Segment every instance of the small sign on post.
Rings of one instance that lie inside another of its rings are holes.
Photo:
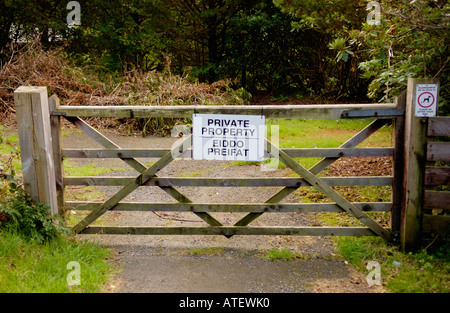
[[[256,115],[241,115],[219,114],[193,114],[193,159],[198,160],[264,161],[265,117]]]
[[[416,93],[415,116],[418,117],[425,117],[436,116],[437,109],[438,95],[438,84],[416,84]]]

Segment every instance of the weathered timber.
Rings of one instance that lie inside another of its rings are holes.
[[[367,118],[381,116],[386,118],[390,118],[404,114],[401,110],[397,111],[396,103],[385,103],[383,104],[346,104],[342,105],[336,104],[298,105],[239,105],[235,106],[219,105],[203,105],[171,106],[59,106],[53,114],[60,114],[66,117],[100,117],[133,118],[164,117],[171,118],[192,118],[193,113],[202,114],[234,114],[263,115],[267,118],[278,118],[327,119],[340,119],[345,117],[345,113],[354,114],[350,112],[364,110],[367,114],[368,110],[372,110],[372,114],[363,116]],[[384,110],[390,110],[388,114],[383,114]]]
[[[312,173],[304,168],[294,160],[274,146],[270,141],[266,140],[269,153],[270,152],[276,152],[279,156],[281,161],[306,180],[313,186],[323,193],[332,200],[344,210],[354,216],[362,223],[370,228],[375,233],[386,240],[390,241],[390,232],[385,229],[359,209],[339,194],[321,179],[317,177]]]
[[[416,87],[417,84],[434,84],[440,82],[435,79],[418,79],[408,78],[407,93],[405,116],[405,140],[404,163],[403,195],[404,195],[403,203],[402,220],[400,236],[402,249],[404,251],[413,251],[419,248],[422,224],[423,208],[424,180],[424,172],[426,160],[426,149],[425,145],[426,139],[426,129],[427,123],[426,118],[415,117]]]
[[[393,169],[392,190],[391,196],[392,202],[392,206],[390,219],[391,231],[399,235],[401,227],[401,216],[403,196],[403,176],[404,166],[403,162],[404,154],[404,135],[405,121],[404,116],[398,116],[394,121],[394,152],[392,162]],[[402,91],[396,98],[397,107],[405,109],[406,104],[406,91]]]
[[[288,156],[295,158],[309,158],[314,157],[329,158],[352,157],[389,157],[393,155],[394,148],[360,148],[356,149],[348,148],[316,148],[312,149],[282,149]],[[63,149],[62,154],[63,158],[148,158],[161,157],[166,153],[170,151],[169,149]],[[181,157],[190,158],[192,157],[192,150],[190,149],[180,155]]]
[[[450,161],[450,142],[430,142],[430,140],[427,144],[427,160],[430,161]]]
[[[268,203],[257,204],[235,203],[222,204],[212,203],[154,203],[132,202],[120,202],[112,209],[115,211],[165,211],[188,212],[253,212],[257,213],[274,212],[330,212],[343,213],[342,209],[337,205],[333,203]],[[390,211],[391,202],[353,202],[352,204],[364,211]],[[100,202],[76,201],[67,201],[66,206],[67,210],[93,210],[103,203]]]
[[[426,233],[435,233],[440,234],[444,236],[450,232],[450,216],[442,215],[434,215],[424,214],[423,219],[423,232]]]
[[[55,177],[55,171],[53,157],[53,149],[50,122],[49,108],[46,87],[28,87],[22,86],[14,91],[14,100],[17,120],[22,162],[23,178],[25,188],[29,193],[35,203],[44,203],[49,205],[52,214],[58,214],[58,206]]]
[[[344,143],[338,148],[353,148],[355,147],[375,132],[383,126],[391,122],[389,121],[391,120],[377,119]],[[275,194],[266,201],[266,203],[274,203],[279,202],[283,199],[291,194],[301,186],[291,187],[287,186]],[[311,168],[308,170],[312,173],[316,175],[326,168],[339,159],[339,157],[335,157],[331,158],[328,157],[323,159],[317,163]],[[247,225],[257,218],[263,214],[261,213],[249,213],[233,225],[238,226],[243,226]]]
[[[50,116],[50,120],[51,132],[53,148],[53,157],[55,174],[56,190],[57,199],[58,207],[58,212],[60,216],[64,216],[65,208],[64,210],[65,202],[65,187],[63,179],[64,175],[63,159],[62,155],[61,128],[60,116]],[[59,106],[59,99],[56,95],[52,95],[49,99],[49,107],[50,111],[56,110],[56,107]]]
[[[279,178],[233,178],[221,177],[215,178],[193,177],[153,177],[141,186],[157,186],[161,187],[172,186],[191,186],[214,187],[218,186],[223,187],[247,187],[254,186],[258,187],[271,186],[275,187],[279,186],[294,187],[299,187],[312,186],[305,179],[281,177]],[[100,186],[125,186],[136,178],[125,176],[81,176],[75,177],[67,175],[64,179],[64,185]],[[354,177],[324,177],[320,179],[332,186],[388,186],[392,184],[392,177],[388,176],[358,176]]]
[[[430,191],[426,190],[424,196],[424,208],[429,209],[437,209],[450,210],[450,191]]]
[[[446,185],[450,185],[450,167],[426,167],[425,170],[425,180],[424,178],[425,185],[432,186]]]
[[[85,234],[108,234],[151,235],[224,235],[228,237],[235,235],[292,235],[315,236],[373,236],[374,234],[371,229],[363,227],[276,227],[272,226],[260,227],[221,226],[193,227],[195,226],[175,227],[141,227],[137,226],[133,227],[119,227],[97,226],[89,226],[81,232]]]
[[[430,136],[450,136],[450,117],[446,116],[448,117],[430,117],[428,120],[428,124],[427,135]]]
[[[122,149],[118,145],[113,142],[108,138],[96,130],[84,121],[78,117],[66,117],[67,121],[68,120],[94,140],[106,148],[113,149]],[[178,201],[182,203],[188,203],[192,202],[189,198],[184,195],[172,186],[165,187],[161,187],[161,189]],[[140,173],[142,173],[148,168],[137,160],[132,158],[127,158],[121,157],[121,161],[122,160]],[[221,226],[222,224],[214,218],[207,213],[195,213],[202,219],[212,226]],[[183,151],[178,150],[172,155],[182,155]],[[190,146],[181,146],[186,149]],[[193,142],[189,139],[188,143],[190,144]],[[156,178],[159,176],[155,173],[154,176]]]
[[[153,176],[160,170],[172,161],[180,149],[187,142],[192,142],[190,137],[186,137],[181,143],[177,145],[168,153],[151,166],[141,173],[136,179],[125,186],[117,193],[103,203],[77,224],[72,229],[73,232],[78,233],[88,226],[107,211],[113,208],[117,203],[123,199]],[[221,225],[221,223],[208,215],[208,222]]]

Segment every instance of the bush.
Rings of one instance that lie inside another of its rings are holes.
[[[64,223],[62,219],[57,216],[51,216],[49,206],[41,203],[35,205],[32,201],[31,198],[23,188],[22,182],[15,176],[15,172],[11,167],[8,174],[6,173],[3,166],[0,166],[0,224],[0,230],[17,233],[26,239],[42,243],[55,238],[60,234],[64,233],[68,233],[68,229],[64,227]]]
[[[77,64],[68,58],[67,54],[60,48],[45,50],[37,43],[29,43],[18,52],[11,48],[11,56],[10,61],[0,68],[0,120],[4,121],[14,119],[15,114],[13,93],[15,89],[21,86],[46,86],[50,97],[54,93],[60,98],[62,105],[83,105],[87,106],[124,105],[159,105],[164,106],[171,105],[248,105],[251,95],[243,88],[235,90],[230,87],[235,83],[231,80],[221,80],[212,84],[200,83],[191,79],[186,75],[181,76],[172,74],[170,68],[170,60],[167,60],[166,69],[162,72],[151,71],[147,72],[136,69],[131,70],[125,73],[112,72],[105,68],[87,61],[83,64]],[[87,121],[95,127],[104,128],[113,128],[146,134],[168,134],[172,128],[178,121],[172,118],[130,119],[122,120],[102,118],[91,118]]]

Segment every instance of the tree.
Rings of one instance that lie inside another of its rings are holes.
[[[441,80],[441,107],[444,111],[448,111],[448,98],[450,94],[448,90],[449,83],[449,44],[450,36],[448,15],[450,11],[450,5],[445,1],[412,1],[407,3],[391,0],[383,2],[381,20],[381,26],[365,24],[355,37],[367,52],[368,56],[366,61],[360,63],[360,67],[365,73],[365,77],[372,79],[369,89],[369,97],[384,101],[398,94],[406,85],[408,77],[422,78],[437,77]]]
[[[393,0],[388,0],[381,2],[381,25],[369,25],[367,19],[367,1],[333,0],[327,0],[318,2],[310,0],[273,0],[282,10],[299,18],[300,22],[293,26],[301,28],[309,27],[317,29],[330,35],[329,47],[335,51],[337,63],[340,67],[339,73],[346,77],[348,67],[353,71],[356,65],[358,69],[358,77],[363,79],[353,85],[361,88],[363,80],[368,80],[370,84],[367,91],[368,97],[381,101],[387,101],[404,89],[408,77],[439,77],[441,81],[441,102],[443,108],[447,100],[449,79],[448,69],[449,59],[449,5],[447,1],[441,0],[430,1],[420,0],[409,1]]]
[[[194,74],[202,80],[207,80],[211,83],[215,81],[219,78],[218,71],[219,65],[223,59],[223,55],[226,43],[226,35],[228,31],[230,20],[240,12],[250,8],[258,1],[230,0],[168,0],[160,4],[165,7],[165,11],[170,13],[165,16],[168,26],[166,29],[170,35],[173,44],[169,50],[174,57],[176,64],[181,71],[185,66],[193,67]]]

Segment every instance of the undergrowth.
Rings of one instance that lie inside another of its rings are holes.
[[[34,203],[24,188],[17,159],[19,158],[18,148],[3,138],[0,131],[0,149],[9,152],[0,154],[0,293],[9,292],[96,292],[101,291],[106,283],[110,281],[111,275],[116,271],[109,261],[112,251],[86,241],[80,241],[71,236],[62,219],[57,216],[51,216],[48,205]],[[78,284],[74,285],[69,284],[67,278],[71,271],[69,262],[77,262],[80,266],[80,279]]]
[[[125,73],[111,72],[100,66],[93,64],[77,64],[68,57],[63,48],[55,48],[51,50],[44,50],[37,41],[18,49],[11,46],[9,52],[11,60],[0,68],[0,120],[14,123],[14,90],[21,86],[46,86],[49,95],[56,94],[60,99],[62,105],[95,105],[99,106],[112,105],[223,105],[248,104],[251,94],[242,88],[235,90],[231,87],[233,80],[221,80],[211,84],[201,83],[186,76],[172,75],[169,61],[166,65],[166,69],[162,72],[144,72],[137,69]],[[169,134],[172,127],[178,123],[184,123],[188,121],[169,118],[143,118],[121,119],[91,118],[88,122],[102,128],[111,127],[122,129],[126,131],[140,132],[144,135],[151,134]]]

